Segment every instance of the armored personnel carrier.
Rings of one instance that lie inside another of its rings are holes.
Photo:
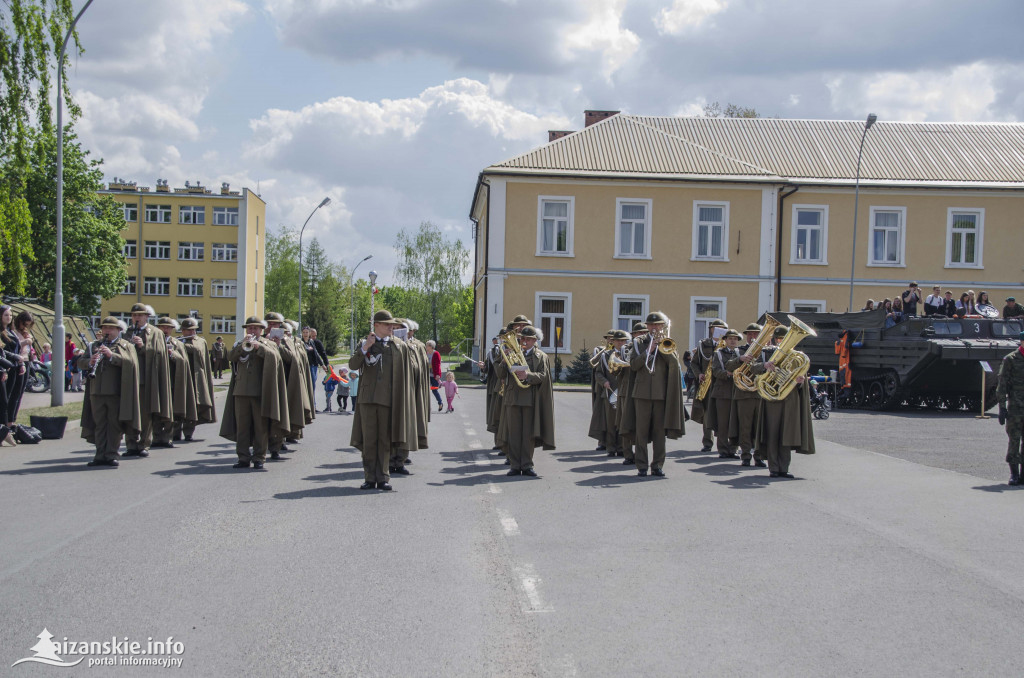
[[[818,336],[804,338],[797,348],[807,354],[811,361],[810,374],[840,372],[840,355],[845,341],[849,357],[850,387],[837,389],[835,406],[887,410],[905,406],[980,412],[984,385],[985,409],[993,406],[1000,360],[1017,347],[1019,334],[1024,328],[1024,319],[911,317],[886,329],[885,310],[847,313],[771,313],[774,318],[788,325],[787,315],[793,315],[815,330]],[[845,375],[839,374],[840,386],[846,385]]]

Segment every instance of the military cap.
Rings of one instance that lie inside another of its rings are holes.
[[[505,328],[501,328],[498,333],[498,337],[502,337],[506,335],[509,331]]]
[[[246,320],[244,324],[245,327],[254,326],[259,326],[263,328],[267,328],[267,322],[257,316],[249,316]]]
[[[169,317],[161,317],[156,324],[159,327],[165,327],[163,326],[172,327],[177,326],[175,321]]]
[[[106,327],[111,326],[120,328],[120,322],[116,317],[112,316],[108,316],[101,321],[100,327]]]
[[[750,323],[743,332],[760,332],[763,328],[761,325],[755,322],[756,323]]]
[[[532,323],[524,314],[520,314],[515,316],[511,322],[513,324],[524,323],[528,325],[532,325]]]
[[[630,338],[628,333],[626,331],[619,329],[615,329],[610,332],[610,339],[615,340],[626,340]]]
[[[274,322],[283,323],[285,319],[282,314],[274,312],[269,312],[265,314],[264,319],[267,322]]]
[[[402,322],[394,318],[390,312],[386,310],[382,310],[375,313],[373,319],[373,323],[383,323],[400,325]]]
[[[632,333],[647,332],[647,328],[644,324],[640,322],[636,322],[633,326]]]
[[[723,338],[734,337],[738,339],[742,339],[742,335],[738,331],[734,329],[728,329],[723,336]]]
[[[1014,296],[1010,296],[1006,298],[1007,303],[1008,302],[1014,302],[1016,301]]]
[[[728,328],[727,324],[722,320],[718,318],[710,320],[709,327],[721,327]]]
[[[140,303],[136,303],[131,307],[130,314],[139,313],[146,313],[152,315],[149,308],[144,304]]]
[[[780,338],[785,336],[788,331],[788,327],[780,326],[775,329],[773,333],[773,338]]]
[[[610,339],[612,338],[612,334],[615,330],[609,329],[603,336],[604,339]]]
[[[197,320],[193,318],[189,317],[182,320],[181,323],[181,330],[188,330],[197,329],[199,324]]]
[[[645,321],[646,324],[667,324],[668,320],[667,316],[663,313],[659,311],[655,311],[648,314]]]
[[[530,325],[524,326],[520,332],[521,337],[526,338],[533,338],[538,340],[542,339],[542,334],[540,330]]]

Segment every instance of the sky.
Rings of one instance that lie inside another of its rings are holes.
[[[1024,16],[1021,0],[859,0],[420,0],[96,0],[78,24],[84,54],[69,58],[68,82],[84,113],[76,126],[83,145],[102,160],[107,181],[119,177],[153,187],[159,177],[180,188],[187,179],[217,190],[223,181],[258,192],[267,203],[268,227],[299,227],[325,196],[333,202],[310,219],[305,238],[316,237],[334,261],[350,266],[369,254],[380,285],[393,281],[395,235],[429,220],[472,249],[472,224],[468,215],[478,174],[483,168],[545,144],[548,130],[581,129],[585,109],[616,110],[639,115],[699,115],[709,102],[734,103],[773,117],[862,120],[871,112],[888,121],[1018,121],[1024,117],[1024,43],[1017,35]]]

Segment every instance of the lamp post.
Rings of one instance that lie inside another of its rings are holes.
[[[64,349],[65,345],[65,330],[63,322],[62,264],[63,252],[63,125],[62,117],[63,103],[63,65],[68,43],[78,21],[94,0],[88,0],[75,17],[64,38],[57,64],[57,83],[56,98],[57,112],[56,229],[56,283],[54,302],[54,320],[52,334],[51,389],[51,406],[59,406],[63,404],[63,368],[67,360]],[[52,366],[60,366],[60,370],[55,370]],[[58,374],[62,375],[59,380],[55,379]]]
[[[358,267],[367,260],[371,259],[373,255],[367,255],[355,265],[350,273],[351,307],[351,311],[350,316],[351,320],[350,343],[350,353],[354,353],[355,349],[355,288],[353,282],[355,272]]]
[[[330,204],[331,200],[329,197],[325,197],[321,202],[310,214],[305,221],[300,231],[299,246],[299,298],[298,321],[301,331],[302,323],[301,311],[302,293],[302,237],[306,226],[317,210]]]
[[[867,132],[877,120],[877,116],[873,113],[868,115],[863,132],[858,154],[855,184],[855,195],[852,250],[851,261],[850,287],[848,312],[852,312],[854,293],[855,265],[857,234],[858,205],[859,201],[859,185],[861,162]]]

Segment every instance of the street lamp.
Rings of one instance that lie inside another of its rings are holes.
[[[852,251],[851,258],[851,266],[849,299],[848,312],[852,312],[854,293],[855,265],[857,234],[857,226],[859,195],[859,184],[862,155],[867,132],[877,120],[877,116],[873,113],[868,115],[863,132],[858,154],[855,184],[855,196]]]
[[[350,316],[351,320],[350,343],[350,353],[354,353],[355,349],[355,316],[356,312],[355,307],[355,288],[353,282],[354,274],[359,265],[372,258],[373,255],[367,255],[355,265],[350,273],[351,307],[351,312]]]
[[[61,406],[63,402],[63,379],[55,379],[56,375],[63,374],[63,367],[67,360],[64,349],[65,333],[63,321],[62,265],[63,253],[63,124],[62,120],[63,100],[63,65],[68,43],[78,21],[94,0],[88,0],[75,17],[64,38],[57,64],[57,85],[56,94],[57,116],[57,158],[56,181],[57,185],[56,206],[56,285],[54,301],[54,320],[52,332],[51,391],[51,406]],[[61,366],[59,371],[52,366]]]
[[[317,210],[330,204],[331,200],[329,197],[325,197],[317,207],[309,215],[300,230],[299,247],[299,297],[298,320],[301,331],[302,323],[301,312],[302,290],[302,238],[304,230],[309,221]]]

